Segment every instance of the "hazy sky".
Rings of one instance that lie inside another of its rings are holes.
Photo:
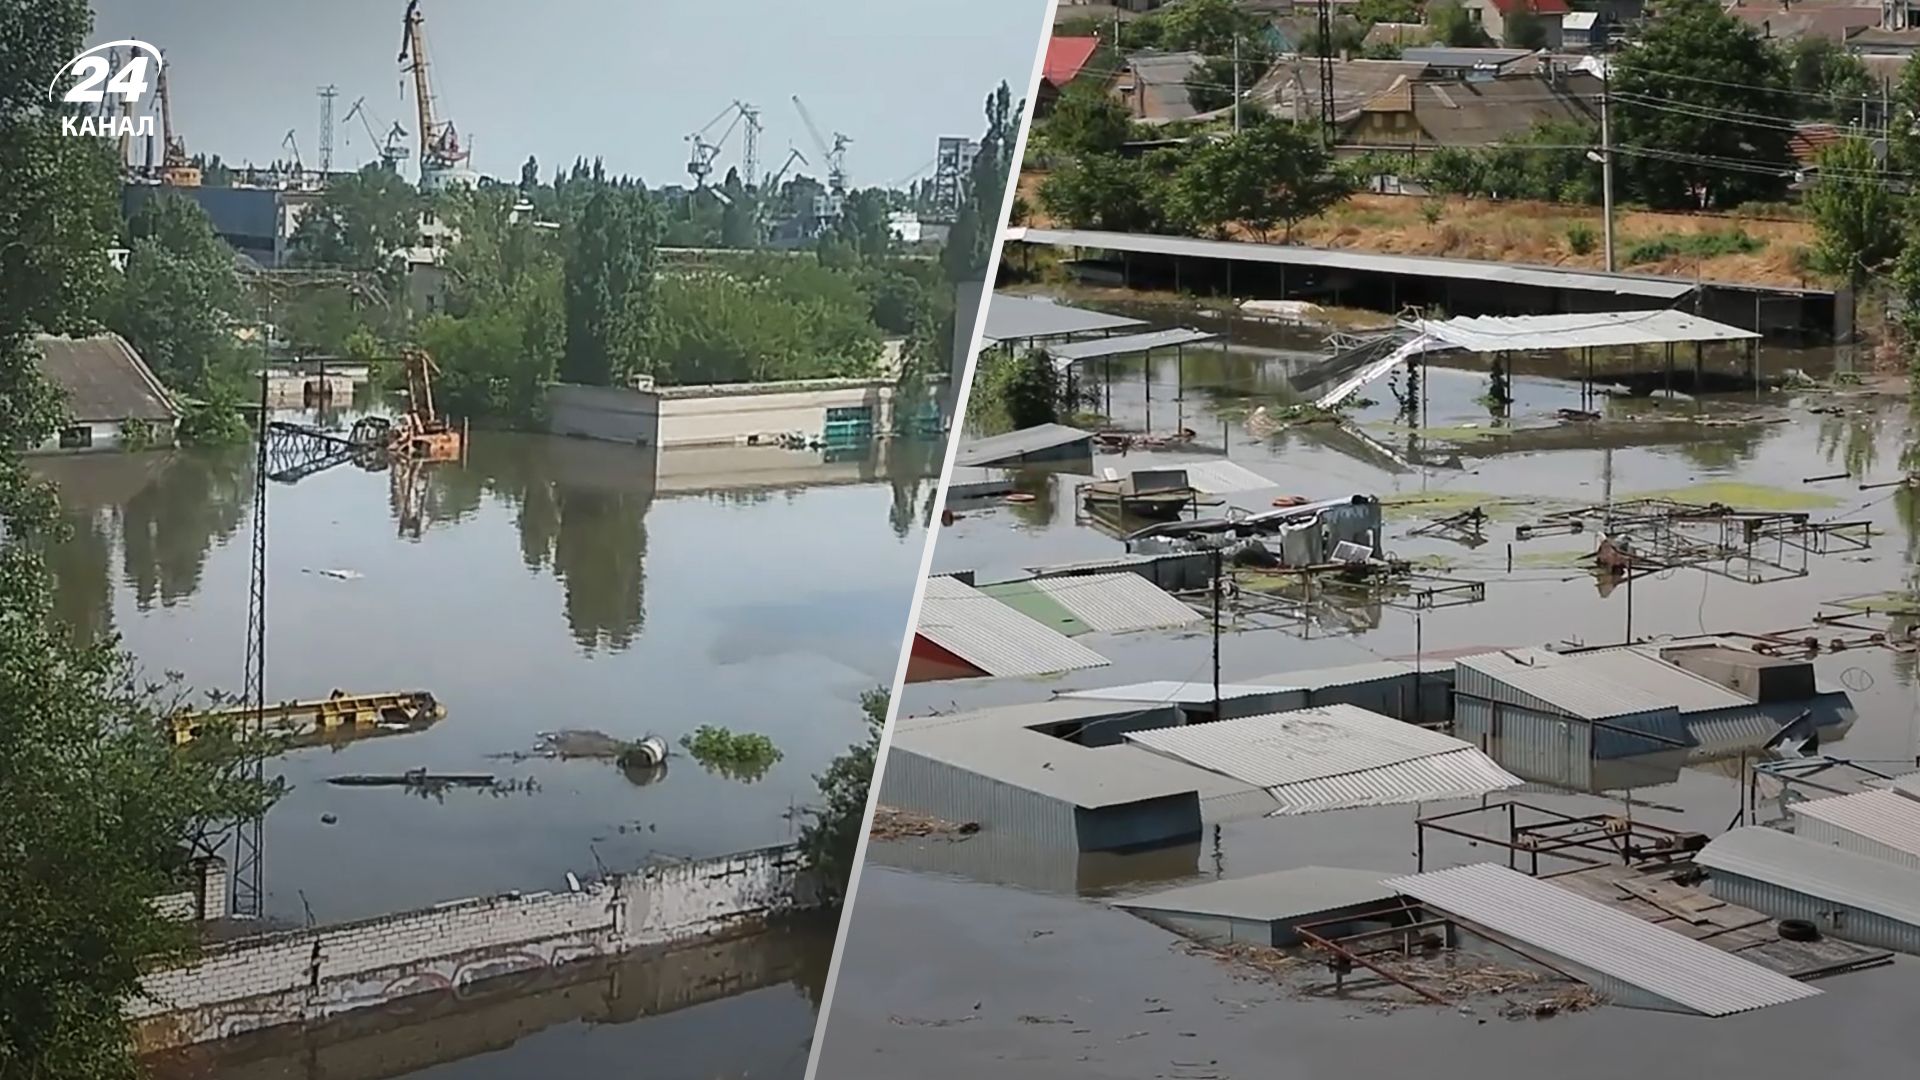
[[[984,97],[1004,79],[1024,97],[1044,24],[1047,0],[528,0],[423,0],[436,107],[472,144],[477,169],[512,179],[529,152],[539,158],[543,176],[579,155],[604,157],[610,171],[637,173],[653,186],[687,181],[688,135],[738,98],[762,109],[761,169],[777,169],[792,145],[824,169],[791,100],[798,93],[828,138],[835,129],[853,137],[846,164],[854,186],[889,184],[929,171],[938,136],[981,134]],[[264,164],[284,155],[281,142],[292,127],[305,165],[317,165],[320,117],[316,86],[337,85],[334,167],[371,161],[376,153],[358,119],[349,127],[338,122],[362,95],[380,131],[396,120],[414,129],[411,83],[403,97],[398,59],[404,0],[94,0],[94,43],[125,37],[149,41],[166,52],[175,123],[191,152],[219,153],[227,162]],[[738,130],[717,162],[716,179],[740,159]]]

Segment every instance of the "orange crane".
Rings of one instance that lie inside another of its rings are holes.
[[[423,183],[431,174],[449,170],[465,161],[470,154],[460,143],[458,133],[451,121],[436,121],[428,68],[423,14],[419,9],[419,0],[410,0],[403,16],[403,35],[398,61],[414,77],[421,171]]]
[[[456,460],[462,456],[466,435],[446,418],[437,413],[432,394],[432,377],[438,370],[428,351],[417,348],[403,349],[400,357],[406,379],[408,399],[407,408],[393,431],[389,444],[389,454],[413,461],[438,462]]]
[[[161,113],[162,160],[160,178],[164,184],[179,187],[199,187],[202,182],[202,172],[187,156],[184,139],[174,133],[167,68],[164,63],[160,66],[157,78],[157,91]]]

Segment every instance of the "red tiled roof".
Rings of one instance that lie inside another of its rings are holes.
[[[1571,10],[1566,0],[1491,0],[1494,7],[1504,16],[1511,16],[1518,11],[1524,10],[1539,15],[1567,15]]]
[[[1789,137],[1789,149],[1797,161],[1804,165],[1815,164],[1821,152],[1842,140],[1844,136],[1838,128],[1830,124],[1800,124]]]
[[[1094,53],[1099,43],[1097,38],[1087,37],[1056,37],[1049,39],[1043,72],[1044,81],[1058,87],[1070,82],[1082,69]]]

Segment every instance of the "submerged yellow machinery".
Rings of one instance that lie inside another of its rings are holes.
[[[446,709],[429,691],[414,691],[350,694],[337,690],[322,699],[284,702],[266,707],[262,720],[265,730],[289,737],[296,742],[320,742],[339,736],[351,737],[419,730],[446,716]],[[253,723],[253,711],[246,707],[209,710],[185,710],[168,718],[175,744],[190,743],[205,725],[218,724],[242,727]]]

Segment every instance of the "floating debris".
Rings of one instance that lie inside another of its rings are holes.
[[[880,840],[897,840],[915,838],[939,838],[959,840],[978,833],[981,827],[976,823],[953,823],[932,816],[878,805],[869,833],[872,838]]]

